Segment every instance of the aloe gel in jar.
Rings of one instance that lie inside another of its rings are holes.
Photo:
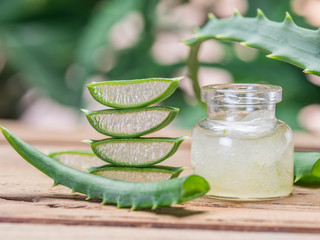
[[[278,86],[255,84],[221,84],[204,86],[201,90],[202,101],[206,102],[208,107],[208,117],[201,120],[195,125],[192,135],[192,164],[194,173],[205,177],[209,182],[211,189],[208,194],[214,197],[237,200],[260,200],[277,198],[286,196],[291,193],[293,185],[293,135],[289,126],[275,117],[275,105],[282,99],[282,89]]]

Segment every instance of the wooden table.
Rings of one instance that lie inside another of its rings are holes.
[[[112,205],[102,205],[94,200],[85,202],[85,196],[80,194],[71,194],[70,189],[62,186],[52,187],[53,181],[22,159],[7,143],[1,135],[0,137],[0,239],[139,239],[249,239],[320,239],[320,189],[308,189],[295,187],[292,196],[280,200],[260,202],[231,202],[216,200],[208,197],[204,197],[182,204],[158,209],[154,211],[148,210],[132,211],[128,209],[117,209]],[[66,132],[36,130],[19,124],[1,121],[1,125],[5,125],[19,136],[42,151],[52,151],[66,149],[88,149],[87,145],[79,142],[81,139],[90,138],[102,139],[102,137],[90,129],[86,130]],[[190,142],[185,142],[177,153],[165,162],[168,165],[179,166],[183,165],[190,166]],[[170,128],[157,134],[176,136],[176,132]],[[192,173],[190,169],[183,174]]]

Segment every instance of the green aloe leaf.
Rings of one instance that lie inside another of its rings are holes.
[[[135,183],[111,179],[80,171],[67,166],[47,156],[23,141],[11,132],[5,128],[0,126],[2,132],[9,143],[25,160],[53,179],[56,186],[60,184],[70,188],[75,192],[79,192],[87,195],[88,199],[95,197],[102,199],[102,203],[112,203],[117,204],[117,207],[131,207],[132,209],[143,208],[150,208],[154,209],[161,206],[166,206],[191,200],[204,195],[208,192],[210,188],[208,182],[200,176],[194,175],[157,182],[143,183]]]
[[[165,99],[171,95],[175,91],[178,86],[179,82],[182,78],[154,78],[142,79],[130,80],[108,81],[89,84],[87,86],[93,98],[102,104],[111,107],[123,109],[124,108],[139,108],[151,105],[161,101]]]
[[[100,159],[91,151],[71,150],[67,150],[69,151],[65,151],[53,152],[49,153],[48,156],[66,165],[79,170],[85,170],[85,167],[92,166],[99,166],[105,163]]]
[[[307,184],[319,183],[320,185],[320,152],[295,152],[294,157],[294,182],[306,185]]]
[[[129,167],[122,167],[108,164],[100,167],[88,167],[88,171],[93,174],[101,176],[124,181],[135,182],[151,182],[162,181],[167,180],[173,178],[177,178],[180,174],[185,168],[183,167],[158,166],[154,166],[141,168]]]
[[[97,141],[93,140],[85,140],[91,147],[94,153],[101,159],[107,162],[115,165],[124,166],[130,166],[141,167],[150,166],[154,164],[158,163],[166,159],[171,156],[177,151],[179,146],[187,137],[179,137],[177,138],[135,138],[119,139],[111,138]]]
[[[318,53],[320,49],[318,42],[320,34],[319,30],[312,30],[296,26],[288,12],[283,22],[275,22],[270,20],[265,17],[261,10],[258,10],[258,15],[254,18],[242,17],[237,11],[232,18],[222,19],[217,19],[211,15],[209,22],[195,34],[195,38],[187,41],[187,44],[196,46],[196,43],[211,39],[219,39],[239,42],[243,45],[265,51],[269,53],[267,57],[274,59],[288,62],[304,69],[304,72],[320,75],[320,59]]]
[[[207,40],[216,39],[239,42],[243,45],[264,51],[268,53],[267,57],[287,62],[304,69],[304,73],[311,73],[316,75],[320,75],[320,59],[318,53],[320,49],[318,42],[320,30],[312,30],[300,27],[295,24],[288,12],[283,22],[275,22],[270,20],[265,17],[261,10],[258,10],[257,17],[243,17],[237,11],[232,18],[217,19],[212,15],[209,16],[210,19],[204,27],[197,31],[192,39],[185,41],[186,44],[190,46],[190,50],[188,60],[189,75],[192,80],[195,93],[200,101],[200,89],[198,81],[198,68],[199,70],[198,54],[202,43]]]
[[[106,135],[118,138],[137,137],[151,133],[159,130],[163,128],[173,121],[177,115],[180,109],[169,107],[157,107],[152,107],[137,109],[112,109],[90,112],[92,111],[83,110],[86,114],[88,120],[92,127],[96,129],[99,132]]]

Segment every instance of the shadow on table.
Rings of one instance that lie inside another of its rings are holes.
[[[47,206],[53,208],[91,208],[94,206],[89,206],[82,203],[95,203],[100,204],[95,207],[101,207],[100,202],[101,204],[101,199],[95,198],[89,199],[91,200],[86,200],[86,196],[79,194],[68,195],[64,194],[56,194],[50,195],[46,194],[42,195],[36,195],[32,194],[28,195],[24,194],[22,195],[0,195],[0,198],[7,200],[20,201],[39,203],[42,203]],[[148,209],[137,209],[131,211],[142,212],[147,212],[152,213],[158,215],[167,215],[172,216],[177,218],[181,218],[201,214],[203,214],[205,211],[194,210],[186,209],[182,206],[173,206],[169,207],[160,207],[154,210]],[[58,203],[54,200],[69,200],[66,202],[60,202]],[[104,204],[107,206],[111,206],[116,208],[115,204]],[[126,207],[123,209],[131,209]],[[81,202],[81,204],[78,203]]]
[[[206,212],[204,211],[193,210],[185,209],[184,207],[180,207],[174,206],[172,207],[162,207],[154,210],[148,209],[139,209],[134,211],[138,211],[147,212],[153,213],[159,215],[167,215],[179,218],[202,214]]]

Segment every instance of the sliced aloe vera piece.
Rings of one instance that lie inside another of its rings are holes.
[[[106,135],[114,137],[122,138],[127,137],[138,137],[150,133],[154,132],[163,128],[173,121],[180,109],[169,107],[146,107],[148,108],[136,109],[112,109],[90,112],[92,111],[83,110],[86,114],[87,119],[92,126],[94,128],[99,132]]]
[[[65,151],[53,152],[47,155],[50,157],[66,165],[79,170],[85,170],[85,168],[83,167],[92,166],[99,166],[105,163],[100,159],[91,151],[71,150],[69,151]]]
[[[175,153],[180,145],[186,137],[180,137],[178,138],[140,138],[118,139],[111,138],[97,141],[91,140],[84,140],[89,144],[90,144],[93,151],[99,158],[105,161],[115,165],[126,166],[131,166],[140,167],[149,166],[161,162]]]
[[[114,179],[125,181],[134,182],[151,182],[162,181],[178,177],[185,168],[183,167],[156,166],[142,168],[128,167],[122,167],[108,164],[100,167],[88,167],[88,171],[93,174]]]
[[[88,84],[87,86],[91,94],[95,100],[107,106],[121,109],[126,108],[136,108],[148,106],[154,104],[163,100],[170,96],[174,92],[178,86],[179,82],[182,78],[152,78],[144,79],[128,80],[110,81]]]

